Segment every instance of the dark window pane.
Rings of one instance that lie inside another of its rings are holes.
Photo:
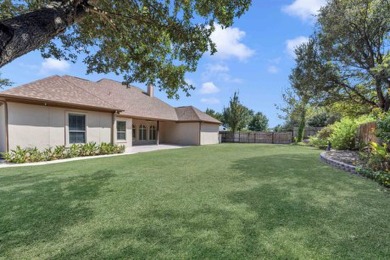
[[[85,132],[70,132],[69,135],[69,143],[73,144],[74,143],[84,143],[86,142],[85,137]]]
[[[126,131],[126,122],[124,121],[117,121],[117,131]]]
[[[72,131],[72,130],[85,131],[85,115],[71,115],[70,113],[69,118],[69,130]]]
[[[132,127],[132,136],[135,140],[136,136],[136,129],[134,124]]]
[[[156,130],[155,126],[151,126],[150,128],[150,132],[149,136],[150,140],[156,140]]]
[[[147,131],[146,126],[142,125],[141,125],[139,129],[139,140],[147,140],[146,135],[147,135]]]
[[[124,132],[118,132],[117,135],[117,139],[120,140],[126,140],[126,133]]]

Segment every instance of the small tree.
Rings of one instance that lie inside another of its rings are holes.
[[[229,103],[229,107],[223,109],[223,116],[225,121],[230,128],[232,132],[236,132],[244,128],[248,123],[250,115],[250,110],[246,107],[241,104],[239,100],[238,92],[234,92],[233,97],[232,96]]]

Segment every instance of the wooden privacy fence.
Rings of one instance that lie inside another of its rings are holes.
[[[366,123],[359,126],[357,136],[359,144],[363,144],[365,145],[369,143],[370,142],[378,142],[378,139],[375,134],[376,128],[376,122],[368,122],[370,123]]]
[[[224,143],[259,143],[282,144],[289,144],[293,142],[293,132],[279,132],[275,133],[271,132],[247,132],[243,133],[239,132],[234,133],[232,132],[221,132],[221,142]]]
[[[319,131],[323,129],[323,127],[305,127],[304,130],[304,139],[306,139],[317,134]],[[294,127],[293,129],[294,137],[298,137],[298,127]]]

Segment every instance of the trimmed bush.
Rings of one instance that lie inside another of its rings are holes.
[[[331,135],[333,130],[332,131],[332,126],[327,126],[322,129],[314,136],[309,137],[309,145],[316,147],[320,149],[324,149],[326,148]]]
[[[37,148],[25,148],[23,149],[18,145],[15,150],[2,154],[3,158],[8,162],[13,163],[24,163],[33,162],[48,161],[69,158],[84,156],[88,156],[108,154],[114,154],[123,153],[125,150],[125,146],[121,145],[114,145],[106,143],[102,143],[99,145],[93,142],[85,144],[73,144],[69,147],[61,146],[57,146],[53,148],[48,148],[40,152]]]

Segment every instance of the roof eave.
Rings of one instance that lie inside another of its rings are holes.
[[[81,109],[88,110],[102,111],[117,112],[121,112],[125,111],[123,109],[115,108],[101,107],[74,103],[55,101],[37,98],[27,97],[16,96],[7,94],[0,94],[0,97],[4,98],[7,101],[19,103],[23,103],[41,105],[52,106],[61,107],[65,107]]]

